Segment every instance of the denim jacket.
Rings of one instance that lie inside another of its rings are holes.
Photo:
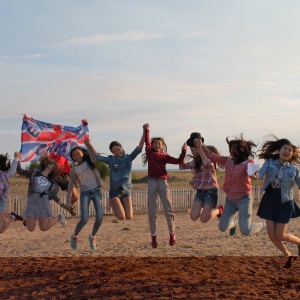
[[[300,187],[300,179],[299,170],[296,166],[291,163],[282,171],[281,196],[282,203],[286,202],[293,199],[293,187],[295,181],[299,189]],[[262,191],[265,191],[269,184],[274,180],[276,175],[279,171],[281,166],[278,159],[273,159],[269,158],[271,159],[266,160],[261,168],[258,173],[258,179],[262,179],[265,174],[264,182],[262,187]]]
[[[98,153],[96,159],[105,163],[108,164],[110,171],[110,189],[122,186],[125,191],[131,188],[132,162],[142,150],[138,147],[136,147],[131,154],[126,154],[119,158],[113,155],[103,156]]]

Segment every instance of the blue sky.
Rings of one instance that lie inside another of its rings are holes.
[[[0,2],[0,90],[1,104],[0,137],[2,141],[0,152],[12,154],[20,148],[20,131],[23,113],[38,120],[72,126],[78,126],[81,119],[88,119],[91,138],[96,149],[109,154],[108,145],[113,140],[120,141],[128,154],[138,144],[144,123],[150,123],[151,136],[163,136],[168,146],[168,153],[178,157],[182,145],[193,131],[199,131],[204,136],[206,144],[213,144],[225,155],[229,155],[225,137],[243,133],[245,138],[261,144],[269,131],[280,137],[286,137],[298,146],[300,139],[299,129],[300,95],[300,36],[299,1],[228,1],[224,0],[166,1],[125,1],[32,0],[22,1],[11,0]],[[142,168],[141,155],[134,162],[134,169]]]

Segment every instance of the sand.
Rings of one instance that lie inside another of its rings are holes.
[[[80,233],[77,251],[70,249],[70,237],[79,219],[68,218],[68,228],[63,228],[59,223],[47,232],[41,232],[37,227],[34,232],[30,232],[19,222],[15,222],[0,236],[1,246],[0,299],[172,299],[300,299],[300,259],[296,261],[290,269],[282,268],[286,260],[269,240],[265,230],[250,237],[241,236],[239,229],[234,237],[219,231],[217,218],[206,224],[190,221],[188,211],[177,211],[176,216],[176,231],[177,241],[175,246],[170,247],[168,243],[169,238],[166,221],[163,214],[158,214],[158,249],[153,249],[150,244],[150,237],[147,214],[136,214],[132,221],[116,221],[115,216],[105,216],[97,237],[97,248],[94,252],[89,249],[88,236],[91,232],[93,217]],[[289,232],[300,235],[300,220],[293,219],[289,226]],[[297,255],[296,245],[286,244],[293,255]],[[253,221],[261,221],[255,214],[255,206]]]

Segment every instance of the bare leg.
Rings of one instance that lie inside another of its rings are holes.
[[[191,209],[190,216],[191,220],[196,221],[200,216],[203,206],[201,202],[195,201],[194,201]]]
[[[50,229],[52,227],[58,222],[60,221],[60,216],[56,216],[58,217],[48,218],[39,218],[39,226],[41,231],[46,231]]]
[[[219,209],[215,209],[211,206],[207,205],[204,205],[202,212],[200,216],[200,221],[204,223],[206,223],[217,216],[219,213]]]
[[[27,215],[26,220],[26,226],[29,231],[34,231],[36,224],[36,219],[33,217],[28,217]]]
[[[13,220],[11,217],[5,218],[5,213],[4,211],[0,211],[0,233],[3,233],[9,226]]]
[[[279,232],[279,229],[277,228],[279,224],[274,222],[275,221],[266,220],[267,233],[272,243],[282,252],[284,256],[290,256],[291,254],[280,239],[277,239],[276,231],[278,230]],[[283,229],[282,227],[281,231]],[[283,225],[285,224],[280,224]]]
[[[125,212],[125,216],[126,220],[131,220],[133,218],[133,214],[132,201],[131,197],[125,197],[121,199],[121,201],[123,208]]]
[[[125,218],[125,211],[120,199],[121,198],[115,197],[110,199],[110,205],[113,210],[114,213],[116,217],[120,220],[124,220]]]

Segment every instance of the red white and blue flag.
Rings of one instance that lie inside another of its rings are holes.
[[[38,161],[45,152],[52,153],[66,157],[69,161],[73,161],[70,157],[70,151],[76,146],[86,148],[84,141],[89,135],[88,124],[84,119],[78,127],[73,127],[48,123],[34,119],[26,115],[24,115],[22,126],[21,141],[21,151],[22,155],[21,162]]]

